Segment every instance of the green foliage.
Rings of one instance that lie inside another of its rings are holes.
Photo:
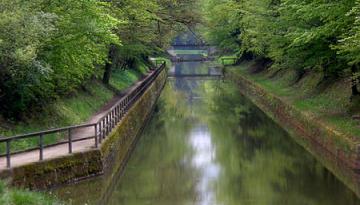
[[[346,32],[344,33],[343,37],[340,41],[339,45],[335,46],[339,51],[338,53],[344,57],[348,60],[350,64],[358,64],[360,61],[360,0],[356,0],[356,4],[352,9],[352,10],[347,13],[347,16],[355,16],[355,21],[352,28]]]
[[[19,122],[7,123],[0,121],[1,125],[5,128],[4,130],[0,126],[0,136],[10,136],[27,133],[36,132],[42,130],[50,129],[58,127],[63,127],[78,124],[82,124],[86,122],[117,94],[117,93],[97,80],[93,80],[82,86],[83,87],[65,98],[58,99],[43,108],[41,112],[25,118],[23,122]],[[143,63],[140,67],[130,70],[122,70],[118,69],[113,72],[113,77],[110,83],[118,92],[123,92],[127,89],[147,73],[149,68]],[[16,141],[11,144],[11,148],[12,152],[26,149],[38,147],[38,138],[33,138],[31,139],[25,139]],[[51,144],[65,137],[63,134],[54,134],[52,135],[47,135],[44,141],[45,144]],[[0,154],[5,154],[5,144],[0,144]]]
[[[123,90],[127,88],[133,84],[137,81],[143,76],[145,75],[148,70],[146,66],[144,65],[142,66],[141,67],[142,72],[138,69],[124,70],[116,69],[112,74],[112,78],[110,81],[110,85],[111,85],[117,89],[119,90]]]
[[[113,44],[118,44],[119,40],[117,36],[112,33],[112,29],[116,27],[119,21],[108,14],[109,5],[104,3],[100,3],[96,0],[86,0],[78,1],[67,0],[63,1],[47,3],[46,10],[53,13],[59,17],[56,23],[57,32],[47,44],[43,51],[45,51],[43,55],[44,61],[49,62],[53,71],[52,80],[56,86],[56,90],[61,94],[67,93],[75,89],[94,74],[95,70],[94,65],[103,65],[107,59],[108,45]]]
[[[32,3],[25,2],[18,0],[15,1],[5,0],[0,2],[0,92],[0,107],[3,112],[13,110],[23,110],[26,104],[32,101],[36,101],[36,98],[46,97],[47,91],[53,87],[49,85],[49,77],[52,71],[49,65],[41,60],[38,56],[39,51],[44,47],[45,41],[49,40],[51,36],[55,31],[55,23],[57,16],[53,14],[31,9]]]
[[[240,54],[239,56],[251,53],[254,56],[271,59],[274,67],[282,69],[294,69],[298,71],[299,77],[308,70],[314,70],[324,73],[326,78],[342,76],[349,73],[350,66],[355,65],[356,69],[351,70],[355,79],[359,78],[357,67],[360,61],[359,36],[360,31],[359,16],[360,1],[356,0],[325,1],[321,0],[250,0],[224,0],[220,1],[210,0],[203,0],[208,11],[204,13],[208,27],[206,31],[209,40],[224,48]]]
[[[219,46],[221,48],[226,51],[233,52],[239,51],[241,43],[239,36],[241,32],[239,28],[240,19],[241,19],[240,5],[234,1],[228,0],[223,0],[219,1],[215,0],[205,0],[204,3],[205,5],[203,10],[205,21],[205,36],[209,42]]]
[[[10,116],[17,116],[30,106],[38,105],[60,95],[69,93],[91,77],[95,70],[95,65],[104,63],[107,58],[107,45],[111,43],[118,43],[118,37],[112,33],[112,29],[117,25],[117,20],[107,14],[107,4],[95,0],[85,1],[50,2],[43,0],[27,2],[19,0],[13,1],[5,0],[0,2],[0,40],[0,107],[2,112]]]
[[[103,65],[113,63],[113,67],[132,68],[137,67],[152,54],[157,53],[167,46],[176,30],[192,25],[196,22],[194,7],[190,9],[196,2],[188,0],[184,1],[178,0],[151,0],[147,1],[137,0],[111,1],[89,0],[82,0],[74,1],[70,0],[58,1],[36,0],[32,1],[14,0],[2,0],[0,6],[0,113],[8,118],[21,117],[26,110],[41,107],[48,102],[74,91],[93,77],[101,76],[104,66],[109,71],[109,66]],[[116,51],[112,52],[114,46]]]
[[[184,26],[190,26],[197,22],[196,17],[197,14],[191,6],[196,4],[196,1],[170,0],[150,0],[146,1],[138,0],[125,0],[120,2],[113,2],[113,10],[116,10],[115,15],[116,13],[117,18],[122,19],[125,23],[120,25],[116,32],[122,39],[122,46],[117,48],[116,54],[113,57],[113,62],[117,65],[114,67],[130,68],[137,67],[137,64],[146,59],[147,56],[163,52],[164,48],[168,47],[171,40],[174,36],[176,30],[181,30]]]

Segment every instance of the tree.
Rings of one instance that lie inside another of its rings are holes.
[[[120,1],[111,1],[113,16],[124,23],[119,24],[115,32],[122,39],[122,45],[120,46],[110,47],[114,50],[109,51],[109,62],[112,62],[113,66],[123,68],[135,68],[140,61],[146,60],[149,55],[163,52],[169,45],[176,32],[184,27],[190,27],[196,24],[200,20],[198,12],[195,12],[197,7],[197,1],[185,0],[151,0],[147,1],[137,0],[124,0]],[[107,64],[107,68],[104,74],[104,82],[106,82],[109,73],[110,64]]]
[[[226,52],[232,52],[239,53],[241,48],[242,43],[240,39],[240,35],[242,31],[240,26],[240,22],[242,17],[241,10],[241,5],[235,1],[231,0],[224,0],[220,1],[212,0],[205,0],[202,2],[204,5],[203,13],[204,15],[204,26],[206,30],[204,31],[204,35],[210,43],[217,45]]]
[[[23,111],[30,102],[35,103],[41,98],[45,97],[53,87],[49,81],[53,72],[50,65],[41,58],[39,53],[54,34],[56,32],[55,23],[58,17],[54,14],[41,11],[41,10],[31,8],[34,6],[33,2],[24,2],[20,0],[4,0],[0,2],[0,107],[1,111],[11,114],[17,113]]]
[[[360,5],[360,1],[357,0],[355,6],[348,12],[347,16],[355,18],[354,22],[353,27],[346,32],[339,41],[338,45],[334,46],[335,49],[337,49],[339,55],[346,60],[351,68],[352,80],[352,96],[359,96],[360,94],[358,87],[360,76],[359,64],[360,62]]]
[[[96,70],[95,65],[103,65],[107,59],[107,49],[109,44],[119,44],[119,38],[111,31],[119,22],[108,14],[109,4],[99,2],[95,0],[83,0],[75,1],[67,0],[59,2],[42,0],[26,1],[17,0],[13,1],[5,0],[0,2],[0,43],[0,88],[1,92],[0,107],[2,112],[10,116],[18,116],[30,107],[41,105],[49,100],[68,93],[74,90],[92,76]]]
[[[322,72],[325,80],[336,78],[344,75],[351,68],[353,75],[353,94],[358,94],[357,88],[358,80],[358,62],[359,54],[357,50],[359,27],[359,23],[356,16],[359,11],[359,1],[353,0],[326,1],[320,0],[242,0],[224,0],[220,1],[210,0],[203,0],[210,12],[204,12],[206,22],[209,27],[206,31],[208,38],[224,48],[229,48],[233,52],[240,54],[239,57],[250,54],[259,58],[266,58],[272,61],[272,68],[281,69],[296,69],[299,79],[308,71]]]

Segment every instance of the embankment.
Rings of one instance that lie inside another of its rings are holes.
[[[359,196],[360,196],[360,142],[358,138],[341,132],[328,125],[309,113],[301,111],[291,104],[265,89],[261,85],[241,74],[241,72],[236,72],[237,67],[227,69],[227,78],[233,81],[238,85],[240,92],[252,101],[274,120],[290,133],[296,141],[311,153]]]
[[[100,147],[68,155],[58,158],[41,161],[6,170],[1,173],[1,178],[6,178],[10,184],[20,187],[24,187],[32,189],[43,189],[77,181],[86,178],[107,173],[115,173],[111,170],[119,169],[125,165],[127,157],[131,151],[136,141],[138,135],[141,131],[147,120],[150,116],[157,100],[167,79],[166,69],[163,69],[155,80],[146,90],[143,94],[129,109],[124,117],[107,137]]]

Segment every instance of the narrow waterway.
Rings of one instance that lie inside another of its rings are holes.
[[[301,147],[294,142],[291,137],[248,100],[239,94],[239,90],[233,83],[217,78],[209,78],[189,77],[189,74],[206,74],[216,73],[216,69],[206,63],[188,63],[177,63],[170,71],[177,76],[169,80],[158,102],[156,112],[144,131],[125,169],[123,175],[119,175],[113,179],[108,187],[100,187],[102,178],[97,179],[62,190],[61,197],[72,200],[73,204],[145,205],[149,204],[160,205],[287,205],[354,205],[360,202],[352,192]],[[180,77],[185,73],[187,77]]]

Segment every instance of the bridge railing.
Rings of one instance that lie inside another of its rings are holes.
[[[64,144],[68,144],[68,152],[70,155],[73,151],[73,143],[76,142],[94,139],[94,147],[97,148],[102,141],[106,138],[125,115],[126,113],[136,100],[138,100],[147,89],[154,81],[166,66],[166,62],[163,62],[151,75],[147,77],[137,86],[131,90],[120,100],[106,112],[104,116],[99,119],[96,123],[92,123],[80,125],[71,126],[26,134],[9,137],[0,137],[0,143],[5,149],[5,154],[1,154],[0,157],[6,157],[6,167],[11,169],[11,156],[31,151],[39,151],[39,160],[41,161],[45,159],[44,152],[45,148],[48,148]],[[13,151],[13,153],[10,146],[18,141],[33,138],[38,138],[38,144],[36,147]],[[49,137],[54,135],[67,136],[67,138],[55,143],[46,144],[44,141]]]
[[[176,44],[171,44],[172,47],[209,47],[212,45],[205,43],[180,43],[178,44],[174,43]]]
[[[166,64],[166,61],[162,59],[156,59],[155,62],[155,66],[160,66],[158,65]]]
[[[233,65],[237,63],[238,59],[239,58],[233,57],[221,57],[220,59],[223,65],[225,66],[229,65]]]

